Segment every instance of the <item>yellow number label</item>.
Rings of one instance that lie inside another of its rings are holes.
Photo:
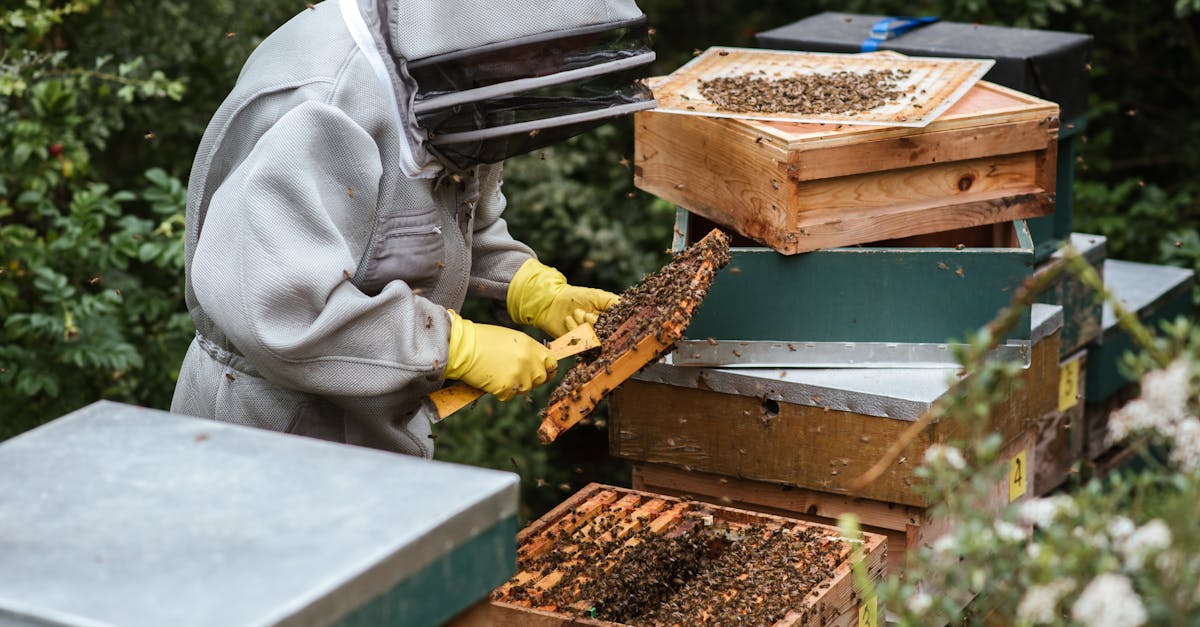
[[[861,599],[859,606],[858,619],[857,627],[878,627],[878,613],[877,598],[872,594],[870,597]]]
[[[1011,460],[1009,466],[1009,501],[1012,502],[1024,495],[1026,493],[1028,485],[1028,472],[1026,452],[1022,451]]]
[[[1080,359],[1076,359],[1065,365],[1060,371],[1059,392],[1059,399],[1058,408],[1059,412],[1065,412],[1075,406],[1078,402]]]

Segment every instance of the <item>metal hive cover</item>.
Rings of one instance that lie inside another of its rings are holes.
[[[0,444],[0,607],[0,625],[108,625],[141,626],[329,624],[397,585],[471,538],[516,515],[517,478],[514,474],[436,462],[102,401]],[[464,608],[479,599],[461,599]]]
[[[993,60],[908,57],[892,54],[837,54],[715,47],[709,49],[665,78],[653,80],[650,85],[658,102],[657,111],[661,112],[782,122],[853,124],[923,127],[936,119],[967,92],[994,64]],[[843,71],[861,74],[872,70],[890,70],[911,72],[896,86],[905,95],[892,103],[861,112],[808,114],[793,112],[742,113],[722,110],[700,93],[699,82],[721,77],[747,75],[770,80]]]

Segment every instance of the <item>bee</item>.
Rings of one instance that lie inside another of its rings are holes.
[[[348,197],[353,198],[354,196],[354,192],[352,188],[348,187],[347,186],[346,191]]]

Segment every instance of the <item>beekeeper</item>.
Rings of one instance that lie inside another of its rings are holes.
[[[647,46],[645,18],[632,0],[422,0],[328,0],[300,13],[265,40],[248,59],[233,90],[210,121],[195,159],[189,185],[186,240],[186,301],[198,333],[185,355],[172,405],[174,412],[430,457],[432,404],[425,397],[449,379],[461,380],[506,400],[552,378],[556,365],[541,342],[511,328],[471,322],[456,313],[468,295],[503,300],[512,319],[557,336],[596,316],[617,299],[612,293],[569,285],[561,273],[540,263],[529,248],[511,237],[503,220],[502,161],[655,104],[637,80],[654,56]]]

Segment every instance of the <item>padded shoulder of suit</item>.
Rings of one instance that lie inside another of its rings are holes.
[[[335,79],[349,56],[357,51],[354,40],[346,28],[336,2],[323,2],[301,12],[271,34],[256,48],[247,60],[238,79],[237,91],[256,91],[272,86],[322,78]]]

